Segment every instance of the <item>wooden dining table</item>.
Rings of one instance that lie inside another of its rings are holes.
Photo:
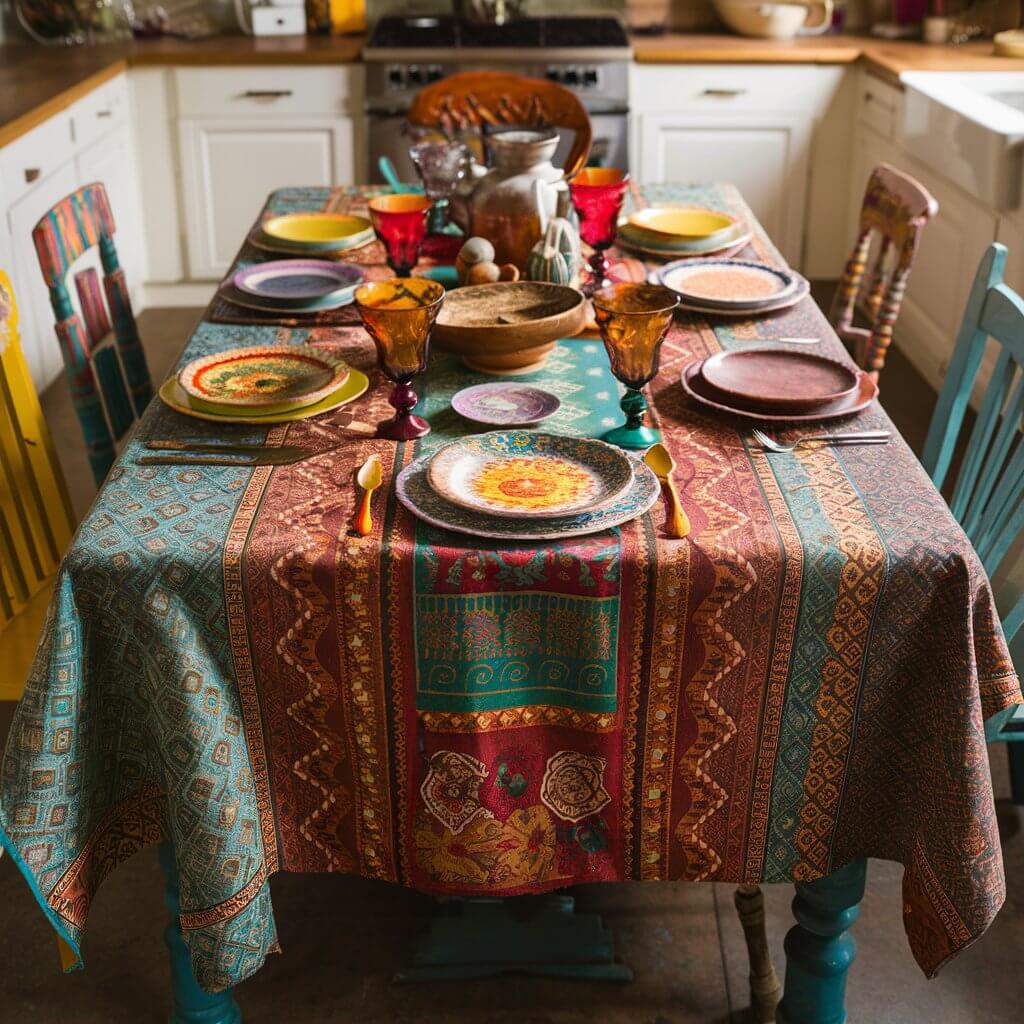
[[[277,871],[346,872],[442,895],[512,897],[598,881],[797,882],[796,923],[787,942],[787,981],[778,1019],[793,1024],[838,1022],[867,857],[903,864],[903,917],[911,951],[928,976],[984,932],[1004,901],[1004,880],[982,721],[1022,698],[984,570],[945,503],[877,402],[840,428],[893,430],[887,446],[804,446],[789,454],[765,453],[744,422],[695,405],[680,387],[680,372],[699,357],[794,337],[820,338],[813,350],[844,361],[849,357],[810,297],[789,310],[745,321],[679,313],[664,345],[649,412],[673,458],[691,533],[682,540],[667,535],[665,504],[614,530],[557,541],[509,543],[475,538],[419,522],[394,496],[401,467],[471,429],[449,406],[457,389],[486,379],[439,350],[417,384],[432,433],[408,444],[374,439],[374,424],[391,414],[372,346],[352,309],[284,323],[214,300],[185,346],[182,361],[241,345],[308,342],[340,355],[372,380],[363,397],[314,419],[266,427],[206,424],[153,401],[83,521],[61,567],[38,656],[14,720],[0,773],[0,836],[60,939],[67,969],[81,966],[81,941],[94,893],[109,873],[145,845],[164,842],[177,1022],[239,1020],[231,993],[278,948],[268,880]],[[599,340],[564,339],[542,368],[526,376],[562,400],[548,431],[594,437],[620,421],[619,390]],[[254,468],[138,465],[144,443],[153,438],[300,445],[312,454],[295,465]],[[635,187],[633,203],[694,203],[733,211],[755,229],[744,257],[784,264],[735,188]],[[290,188],[273,193],[262,213],[364,209],[369,189]],[[368,537],[352,532],[356,469],[375,453],[384,467]],[[388,276],[376,243],[354,255],[372,277]],[[650,269],[638,259],[616,253],[615,274],[639,280]],[[267,256],[245,243],[237,266]]]

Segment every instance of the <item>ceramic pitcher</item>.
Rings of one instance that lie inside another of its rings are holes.
[[[511,264],[522,270],[532,247],[543,235],[548,222],[555,212],[558,193],[565,189],[561,171],[552,165],[551,160],[559,141],[558,134],[548,129],[517,129],[496,133],[487,139],[492,158],[492,167],[476,184],[466,201],[453,200],[453,217],[467,235],[484,237],[493,244],[497,264]]]

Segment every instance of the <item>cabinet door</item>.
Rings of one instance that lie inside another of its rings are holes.
[[[100,182],[105,186],[112,209],[116,228],[115,241],[120,262],[125,271],[133,299],[138,306],[139,293],[144,277],[144,243],[142,229],[141,209],[131,136],[128,127],[121,127],[94,144],[77,157],[78,177],[82,184]]]
[[[639,120],[639,147],[638,176],[642,183],[673,182],[692,184],[732,183],[737,186],[763,226],[789,262],[799,267],[802,256],[802,228],[808,180],[808,156],[813,122],[811,116],[800,114],[690,113],[682,114],[643,114]]]
[[[40,392],[60,374],[63,364],[54,328],[54,317],[31,237],[33,229],[41,217],[59,201],[76,190],[79,183],[73,162],[69,161],[37,184],[35,188],[9,209],[8,218],[16,268],[16,284],[21,315],[22,345],[34,384]]]
[[[301,185],[327,186],[351,180],[353,124],[349,118],[228,121],[190,118],[180,120],[190,279],[215,279],[223,276],[271,190]]]

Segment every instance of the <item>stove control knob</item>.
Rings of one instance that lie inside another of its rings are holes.
[[[579,84],[580,80],[580,76],[578,70],[574,68],[570,68],[565,73],[563,79],[564,83],[571,86]]]
[[[387,69],[387,79],[389,87],[393,89],[401,89],[404,83],[403,67],[391,64]]]
[[[427,70],[427,82],[432,83],[438,81],[444,77],[443,68],[439,65],[431,65]]]
[[[560,82],[562,77],[559,69],[555,67],[549,67],[546,71],[545,76],[549,81]]]
[[[590,67],[584,69],[582,75],[582,80],[584,85],[590,87],[596,87],[598,83],[598,73],[596,68]]]
[[[425,77],[422,69],[415,65],[408,67],[407,77],[409,82],[416,85],[423,84],[425,80]]]

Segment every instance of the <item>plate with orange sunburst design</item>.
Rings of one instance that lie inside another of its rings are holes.
[[[598,510],[614,502],[628,490],[634,479],[633,463],[622,450],[598,440],[526,431],[499,431],[460,439],[439,450],[431,459],[426,478],[435,492],[454,504],[493,516],[535,519],[568,516]]]

